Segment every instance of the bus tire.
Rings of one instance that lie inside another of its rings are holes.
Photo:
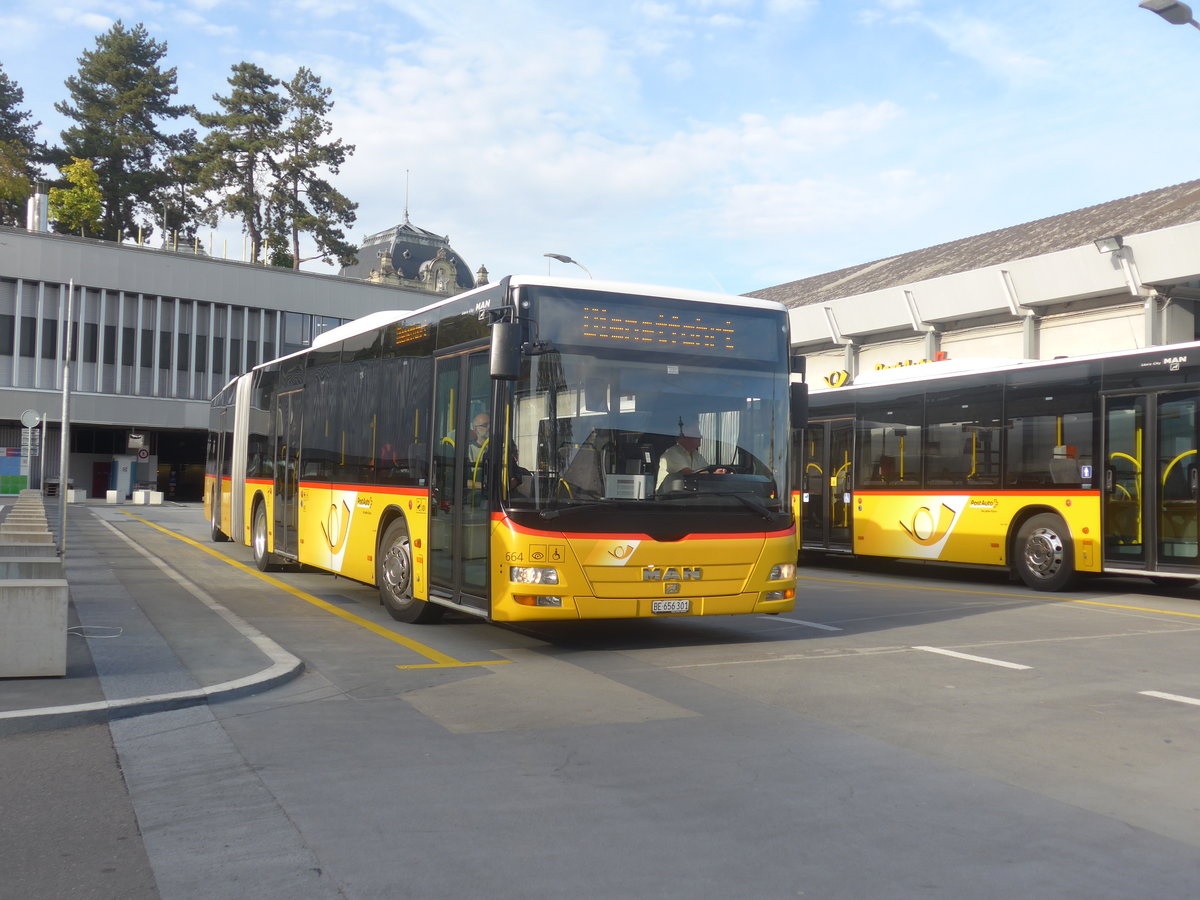
[[[255,505],[252,517],[251,542],[255,565],[261,571],[270,571],[274,566],[274,559],[268,548],[268,530],[265,503],[260,502]]]
[[[227,542],[231,539],[221,530],[217,520],[215,518],[211,523],[211,540],[215,543]]]
[[[1031,517],[1022,524],[1017,533],[1013,557],[1013,566],[1020,579],[1030,588],[1043,591],[1062,591],[1070,588],[1076,580],[1073,547],[1069,531],[1061,517],[1048,513],[1042,513]]]
[[[413,597],[413,566],[411,542],[404,519],[398,518],[387,527],[376,554],[376,579],[381,601],[393,619],[410,624],[427,624],[441,620],[444,608]]]

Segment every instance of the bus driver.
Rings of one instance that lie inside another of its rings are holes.
[[[708,469],[715,474],[725,474],[727,470],[723,468],[710,468],[707,459],[698,451],[702,439],[696,422],[681,424],[677,441],[662,454],[659,463],[657,486],[660,488],[669,476],[679,474],[690,474]]]

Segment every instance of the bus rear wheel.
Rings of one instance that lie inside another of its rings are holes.
[[[213,516],[213,520],[211,523],[211,540],[215,543],[226,542],[230,540],[229,536],[224,533],[220,528],[217,516],[217,513],[214,509]]]
[[[1044,591],[1060,591],[1069,589],[1077,578],[1073,562],[1073,548],[1069,532],[1060,516],[1046,513],[1033,516],[1023,523],[1017,533],[1013,564],[1017,574],[1028,587]]]
[[[273,567],[274,563],[273,555],[268,551],[268,535],[266,509],[264,503],[260,503],[255,506],[252,519],[251,541],[255,565],[261,571],[268,571]]]
[[[413,624],[425,624],[435,622],[442,618],[445,608],[414,598],[412,590],[412,558],[411,543],[405,523],[401,518],[391,523],[385,531],[376,556],[376,578],[381,600],[391,617],[398,621]]]

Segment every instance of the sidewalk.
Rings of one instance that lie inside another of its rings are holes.
[[[70,593],[66,676],[61,678],[0,678],[0,735],[74,726],[186,707],[255,693],[290,680],[302,672],[302,662],[220,604],[218,600],[120,532],[103,514],[114,508],[86,502],[68,507],[68,539],[65,571]],[[46,514],[57,531],[57,506],[50,500]]]

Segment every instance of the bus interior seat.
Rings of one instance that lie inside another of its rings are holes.
[[[1079,485],[1081,481],[1078,462],[1074,459],[1055,457],[1049,461],[1049,470],[1052,484]]]

